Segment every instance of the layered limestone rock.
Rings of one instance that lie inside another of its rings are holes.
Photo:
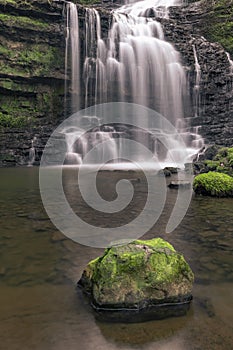
[[[34,144],[37,148],[37,160],[39,160],[44,145],[53,127],[63,117],[64,77],[64,37],[62,11],[64,5],[41,0],[28,2],[24,1],[0,0],[0,7],[0,123],[0,165],[14,165],[27,164],[33,138]]]

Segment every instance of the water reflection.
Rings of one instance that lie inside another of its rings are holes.
[[[3,348],[13,350],[19,349],[58,350],[75,350],[79,349],[96,350],[139,349],[152,350],[192,350],[201,349],[210,350],[231,349],[233,341],[232,331],[233,317],[232,313],[233,287],[232,251],[233,247],[233,199],[193,198],[190,208],[183,222],[173,233],[165,235],[164,231],[167,222],[167,218],[176,198],[176,190],[170,190],[165,212],[152,230],[144,238],[160,236],[171,242],[177,250],[183,252],[195,273],[196,279],[193,292],[194,298],[192,308],[186,317],[177,318],[139,324],[109,324],[97,322],[86,301],[80,292],[76,293],[75,284],[89,260],[101,254],[102,250],[82,246],[69,240],[56,230],[47,217],[40,200],[38,184],[38,169],[34,168],[24,169],[0,169],[0,288],[1,307],[0,322],[0,340]],[[140,181],[137,185],[139,190],[137,201],[144,200],[144,184]],[[102,184],[99,180],[100,192],[104,194],[107,181],[111,181],[105,173]],[[140,202],[133,215],[140,209]],[[109,198],[114,194],[105,193]]]

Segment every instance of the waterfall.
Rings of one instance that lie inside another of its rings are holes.
[[[71,109],[73,113],[79,110],[80,106],[80,52],[79,29],[79,23],[77,7],[74,3],[68,2],[67,5],[66,30],[66,41],[65,64],[65,73],[66,77],[65,86],[65,103],[67,103],[67,97],[68,93],[67,88],[67,83],[68,67],[69,63],[68,60],[70,55],[71,75],[71,94],[72,98],[71,103]]]
[[[35,161],[36,152],[34,144],[35,140],[36,142],[36,137],[34,137],[31,141],[31,146],[29,150],[28,162],[27,166],[31,167]]]
[[[230,57],[230,54],[227,52],[226,51],[227,58],[229,62],[230,66],[230,73],[233,74],[233,62]]]
[[[105,69],[103,61],[106,51],[105,43],[101,38],[101,29],[100,18],[99,14],[96,9],[91,8],[87,8],[85,18],[85,50],[84,71],[85,97],[85,108],[92,104],[91,101],[91,96],[94,96],[94,104],[101,102],[105,100],[104,95],[106,79]]]
[[[232,61],[229,53],[227,52],[226,51],[227,58],[229,62],[230,68],[231,82],[231,88],[233,88],[233,77],[232,79],[233,73],[233,61]]]
[[[67,8],[66,70],[71,55],[71,89],[72,111],[75,112],[79,110],[80,90],[83,83],[84,107],[108,102],[126,102],[138,104],[152,109],[158,112],[168,120],[183,134],[185,140],[190,140],[184,116],[184,107],[183,103],[187,96],[188,91],[185,71],[180,61],[179,54],[171,44],[165,41],[162,27],[157,18],[169,17],[169,7],[180,5],[184,1],[176,0],[147,0],[136,2],[130,2],[112,12],[112,22],[107,39],[102,37],[100,16],[95,8],[85,8],[85,27],[84,62],[80,72],[80,59],[78,51],[80,47],[78,21],[78,10],[74,4],[68,3]],[[115,142],[113,135],[119,130],[110,131],[96,129],[97,140],[111,139]],[[200,69],[194,47],[196,75],[195,94],[198,106],[198,94],[200,79]],[[88,149],[97,142],[94,135],[82,139],[83,144],[89,143]],[[111,152],[116,156],[117,152],[113,146]],[[193,143],[193,133],[191,142],[186,146],[192,147]],[[68,139],[73,137],[69,132]],[[67,152],[74,153],[73,149]],[[81,158],[85,155],[80,153]]]
[[[159,112],[167,118],[175,125],[177,120],[183,118],[183,99],[186,89],[186,85],[185,74],[182,66],[179,61],[179,55],[172,45],[164,41],[164,34],[160,23],[152,18],[141,17],[145,10],[154,3],[154,9],[163,5],[169,6],[177,1],[159,1],[155,2],[150,0],[134,4],[129,4],[122,7],[113,13],[113,23],[108,36],[108,45],[101,38],[100,18],[98,12],[94,9],[87,9],[85,22],[86,24],[86,56],[84,64],[85,96],[85,107],[88,107],[90,96],[95,96],[94,103],[101,103],[111,101],[119,101],[132,102],[149,107]]]
[[[197,54],[195,45],[193,45],[194,58],[195,62],[195,68],[196,76],[194,88],[194,98],[195,112],[195,116],[198,116],[199,112],[200,102],[200,90],[201,72],[201,68],[199,64]]]

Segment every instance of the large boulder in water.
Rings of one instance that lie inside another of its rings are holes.
[[[134,322],[167,317],[185,314],[189,307],[190,302],[192,298],[191,292],[194,278],[192,271],[182,255],[176,252],[172,245],[160,238],[156,238],[148,241],[138,240],[122,246],[115,246],[105,250],[104,255],[90,262],[84,271],[78,284],[91,299],[92,305],[100,318],[116,321],[121,321]]]
[[[233,177],[230,176],[226,174],[215,172],[210,172],[202,174],[196,176],[193,183],[193,188],[195,192],[196,193],[201,195],[217,197],[233,197]]]

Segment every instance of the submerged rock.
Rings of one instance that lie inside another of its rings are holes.
[[[137,322],[152,319],[158,319],[173,316],[183,315],[187,312],[192,298],[191,291],[194,278],[192,271],[182,255],[176,252],[172,245],[160,238],[156,238],[148,241],[137,240],[126,245],[122,246],[115,246],[105,250],[105,253],[100,257],[90,262],[85,269],[78,283],[85,293],[89,295],[93,307],[100,318],[115,321]]]
[[[171,181],[168,186],[169,188],[176,189],[182,188],[184,189],[191,188],[191,182],[182,180],[179,180],[175,181]]]

